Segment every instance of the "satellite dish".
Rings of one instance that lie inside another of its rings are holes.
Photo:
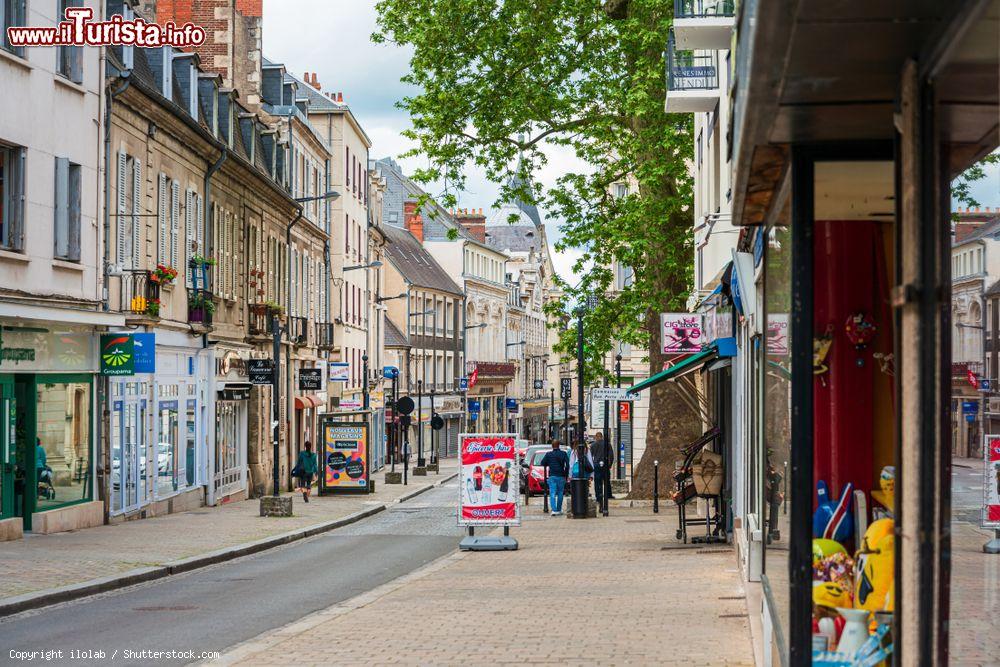
[[[443,418],[439,414],[435,413],[431,419],[431,426],[433,430],[439,430],[443,429],[445,424]]]
[[[401,415],[408,415],[412,413],[415,407],[413,399],[408,396],[403,396],[396,401],[396,408]]]

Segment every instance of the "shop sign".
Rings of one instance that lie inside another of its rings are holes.
[[[768,313],[767,332],[767,354],[777,356],[787,356],[789,353],[789,313]]]
[[[469,377],[463,377],[459,379],[459,391],[469,391]]]
[[[319,391],[323,389],[322,372],[322,368],[303,368],[299,370],[298,386],[300,391]]]
[[[515,434],[461,434],[460,439],[460,495],[459,524],[464,526],[493,525],[520,525],[518,496],[519,472],[516,461],[517,447]]]
[[[269,385],[273,384],[274,374],[274,362],[270,359],[252,359],[247,361],[248,376],[251,384],[258,385]]]
[[[135,371],[135,363],[134,340],[131,334],[112,333],[100,335],[100,375],[115,376],[133,375]]]
[[[967,369],[967,379],[970,385],[974,388],[978,388],[979,381],[977,376],[971,369]]]
[[[467,405],[468,412],[475,414],[481,412],[481,404],[479,400],[468,400]]]
[[[383,376],[387,379],[393,380],[399,378],[399,371],[398,367],[392,366],[384,366],[383,371]]]
[[[618,404],[618,410],[619,418],[622,423],[627,423],[631,421],[632,411],[632,401],[620,401]]]
[[[661,313],[661,328],[662,350],[663,354],[687,354],[701,351],[703,327],[702,315],[690,313]]]
[[[517,400],[513,398],[506,398],[506,408],[508,412],[513,413],[517,413],[519,410],[519,406]]]
[[[978,400],[962,400],[962,412],[967,415],[970,414],[975,415],[978,411]]]
[[[236,378],[245,378],[248,376],[247,363],[235,350],[228,350],[223,353],[221,357],[217,357],[216,362],[216,375],[221,378],[227,378],[232,371]]]
[[[347,411],[360,410],[363,406],[363,401],[356,399],[347,399],[341,398],[338,404],[338,408],[342,411]]]
[[[350,367],[348,362],[329,362],[329,373],[328,382],[342,382],[347,383],[350,379]]]
[[[985,439],[984,452],[984,477],[983,481],[984,497],[983,519],[982,524],[984,528],[1000,528],[1000,435],[986,435]]]
[[[562,378],[560,388],[560,398],[567,399],[571,397],[572,393],[572,378]]]
[[[540,390],[544,388],[544,381],[542,380],[536,379],[533,383],[533,388],[536,390]]]
[[[991,392],[991,380],[984,378],[980,380],[979,387],[980,391],[985,392]]]
[[[92,333],[80,333],[76,332],[54,333],[31,328],[0,327],[0,369],[22,372],[41,371],[95,371],[99,366],[95,353],[95,338]]]
[[[155,333],[132,333],[135,359],[134,366],[134,373],[156,373],[155,361],[156,357],[155,340]]]
[[[368,424],[364,422],[338,422],[324,417],[322,421],[324,478],[324,490],[335,492],[368,492],[369,485],[368,450]]]
[[[226,387],[221,390],[219,390],[217,395],[219,400],[236,401],[245,400],[249,399],[250,391],[248,387]]]

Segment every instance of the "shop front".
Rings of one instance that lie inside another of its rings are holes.
[[[110,416],[109,429],[110,452],[109,513],[112,522],[189,510],[204,505],[209,478],[209,449],[216,433],[211,416],[214,399],[214,358],[212,349],[188,342],[196,339],[178,332],[159,330],[145,333],[122,332],[107,343],[126,338],[132,341],[135,364],[132,374],[109,375]],[[109,348],[112,352],[128,354],[121,348]]]
[[[250,349],[234,348],[217,345],[215,352],[216,377],[215,382],[215,434],[210,466],[212,482],[208,500],[209,504],[243,499],[247,496],[248,484],[248,425],[249,403],[252,387],[249,381],[247,362],[250,357]]]
[[[48,322],[4,321],[0,323],[0,479],[0,533],[5,539],[18,538],[23,531],[47,533],[101,525],[104,519],[103,503],[96,500],[95,466],[97,398],[97,335],[92,327]]]

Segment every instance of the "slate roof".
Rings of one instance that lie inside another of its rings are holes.
[[[517,252],[540,252],[542,247],[543,239],[541,231],[532,227],[527,227],[523,225],[512,225],[505,222],[486,226],[486,243],[494,248],[502,251]]]
[[[987,238],[997,238],[1000,234],[1000,215],[995,218],[984,223],[974,231],[966,236],[960,241],[953,245],[961,245],[972,241],[981,240]]]
[[[394,323],[387,317],[385,319],[385,347],[411,347],[406,337]]]
[[[461,296],[463,291],[449,276],[417,239],[407,230],[390,225],[385,225],[382,230],[387,238],[386,253],[388,259],[406,281],[416,286],[445,292]]]
[[[542,228],[542,222],[536,206],[518,199],[514,202],[506,204],[492,213],[486,221],[488,225],[531,226],[538,228]],[[520,178],[515,176],[507,183],[512,190],[526,189]]]

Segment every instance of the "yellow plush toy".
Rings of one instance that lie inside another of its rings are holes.
[[[814,605],[834,609],[838,607],[851,607],[850,592],[836,583],[830,582],[814,582],[812,596]]]
[[[886,610],[887,597],[893,587],[894,569],[894,546],[893,521],[889,519],[881,519],[872,523],[866,531],[857,561],[858,571],[855,582],[854,606],[872,611],[881,611]]]

